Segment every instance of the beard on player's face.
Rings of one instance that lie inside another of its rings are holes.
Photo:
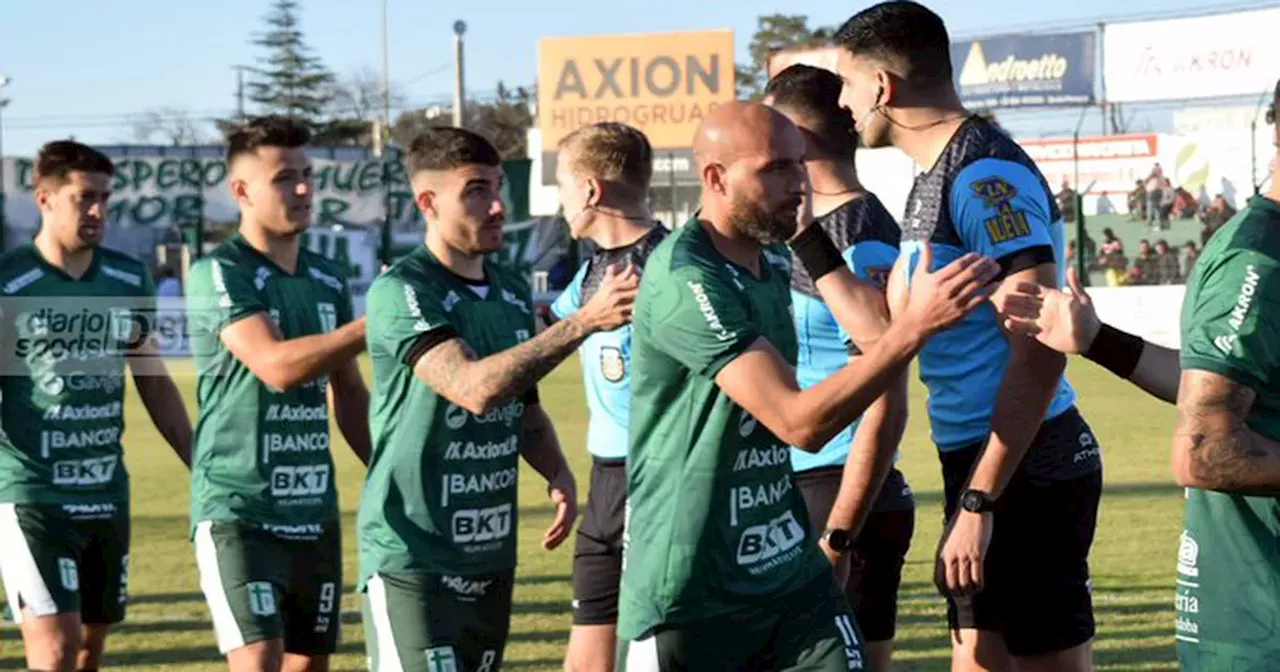
[[[746,198],[735,198],[730,205],[730,221],[738,231],[764,245],[785,242],[795,235],[797,227],[797,213],[800,203],[798,199],[791,199],[783,201],[771,209],[763,203]]]

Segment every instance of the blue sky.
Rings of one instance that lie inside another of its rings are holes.
[[[14,78],[4,94],[13,101],[4,111],[4,153],[29,156],[44,140],[71,134],[86,142],[132,142],[131,117],[148,109],[169,107],[198,116],[225,114],[234,109],[235,64],[252,64],[259,52],[249,42],[269,4],[268,0],[222,0],[215,2],[151,0],[105,3],[88,0],[0,0],[0,72]],[[545,36],[731,28],[742,59],[758,15],[779,11],[808,14],[811,25],[837,24],[870,2],[731,0],[692,2],[685,0],[540,0],[389,0],[390,71],[410,104],[447,100],[451,92],[452,24],[459,17],[469,24],[466,59],[468,89],[490,91],[500,79],[511,85],[532,83],[535,75],[537,38]],[[984,10],[979,0],[927,0],[944,17],[955,37],[1088,23],[1110,18],[1150,18],[1158,14],[1249,7],[1274,3],[1191,0],[1132,0],[1121,5],[1111,0],[1000,0],[998,12]],[[303,0],[303,28],[313,49],[338,74],[379,67],[380,0]],[[1015,120],[1020,131],[1040,134],[1074,127],[1075,113]]]

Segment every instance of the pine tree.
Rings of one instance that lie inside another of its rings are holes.
[[[297,0],[274,0],[271,10],[264,18],[269,30],[255,36],[252,43],[265,49],[268,53],[258,61],[262,66],[253,70],[254,77],[248,84],[248,98],[265,114],[276,114],[307,122],[316,131],[322,131],[326,125],[323,118],[333,95],[334,76],[306,44],[301,31]]]

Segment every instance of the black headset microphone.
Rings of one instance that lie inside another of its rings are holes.
[[[883,96],[884,90],[884,86],[880,85],[873,105],[862,117],[857,123],[856,128],[861,128],[865,129],[866,122],[872,114],[879,112],[882,108],[880,102]]]

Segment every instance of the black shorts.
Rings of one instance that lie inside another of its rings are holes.
[[[286,652],[312,656],[330,656],[339,644],[341,624],[342,574],[341,532],[337,520],[288,528],[272,528],[241,521],[199,522],[194,539],[201,588],[208,603],[220,652],[225,654],[252,643],[282,638]]]
[[[619,591],[623,552],[623,533],[627,487],[625,459],[609,460],[593,458],[588,496],[576,537],[572,575],[573,593],[573,625],[609,625],[617,622]]]
[[[895,636],[897,598],[904,564],[914,530],[915,508],[910,489],[903,474],[895,468],[890,473],[872,511],[855,541],[850,556],[851,567],[848,580],[843,587],[864,637],[869,643],[890,640]],[[840,487],[843,469],[839,466],[795,473],[795,480],[809,511],[811,528],[817,536],[824,528]]]
[[[801,588],[775,597],[762,604],[701,620],[659,626],[635,641],[619,640],[616,662],[617,672],[770,672],[781,670],[792,672],[845,672],[865,669],[864,641],[847,602],[830,574],[825,573]]]
[[[37,617],[66,613],[78,614],[84,624],[114,624],[124,620],[128,598],[130,523],[128,502],[82,505],[32,504],[0,504],[0,572],[14,622],[21,624],[24,608]]]
[[[1087,423],[1074,407],[1041,425],[1029,451],[993,511],[994,530],[984,567],[985,587],[978,595],[957,599],[947,598],[950,627],[1000,632],[1012,656],[1036,656],[1065,650],[1089,641],[1095,634],[1088,557],[1095,531],[1102,486],[1102,466],[1098,443]],[[945,487],[945,515],[948,522],[956,510],[956,501],[983,446],[976,444],[941,454]]]

